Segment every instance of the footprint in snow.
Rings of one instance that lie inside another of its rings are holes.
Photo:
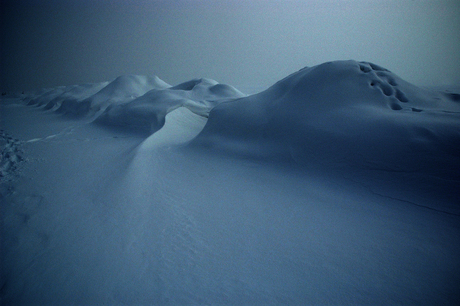
[[[369,84],[372,88],[376,88],[380,89],[383,94],[387,97],[391,98],[389,103],[389,107],[393,110],[399,110],[403,109],[400,103],[406,103],[410,101],[403,92],[397,87],[398,85],[395,79],[388,70],[372,63],[365,62],[361,62],[359,65],[359,69],[364,73],[370,73],[374,76],[371,80]],[[411,108],[412,111],[417,112],[421,112],[422,110],[414,108]]]
[[[22,155],[23,153],[21,149],[20,150],[21,141],[10,136],[3,130],[0,130],[0,144],[1,148],[0,157],[0,177],[3,182],[11,181],[13,178],[17,170],[19,165],[24,159]]]

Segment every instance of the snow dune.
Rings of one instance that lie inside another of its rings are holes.
[[[220,104],[212,110],[206,127],[194,142],[199,146],[207,146],[237,155],[292,161],[297,165],[310,169],[341,171],[346,175],[366,176],[362,181],[368,181],[367,175],[374,179],[376,173],[392,176],[391,185],[398,181],[398,186],[391,186],[402,192],[409,188],[414,193],[422,192],[425,199],[428,191],[433,192],[438,203],[440,190],[448,199],[447,206],[459,214],[458,205],[450,206],[451,202],[457,200],[458,182],[460,178],[460,103],[450,96],[440,93],[427,91],[406,82],[389,71],[374,64],[351,61],[337,61],[303,69],[283,79],[265,91],[230,103]],[[419,184],[421,179],[430,187],[422,191]],[[388,183],[380,181],[379,185]]]
[[[233,87],[208,79],[195,79],[172,87],[156,77],[126,76],[104,83],[61,87],[15,97],[1,98],[1,169],[2,248],[0,295],[3,304],[152,304],[156,305],[225,304],[352,305],[361,304],[458,304],[460,279],[460,200],[460,106],[457,93],[423,89],[411,84],[372,62],[337,61],[299,70],[260,93],[247,96]]]
[[[178,107],[183,106],[188,108],[195,113],[206,117],[212,107],[224,101],[238,97],[245,96],[236,89],[228,85],[218,84],[216,81],[208,79],[196,79],[167,89],[159,90],[152,90],[138,98],[123,104],[112,104],[106,108],[104,112],[96,119],[96,122],[111,126],[121,127],[131,131],[148,135],[159,130],[164,124],[166,114]]]

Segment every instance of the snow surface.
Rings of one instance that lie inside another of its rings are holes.
[[[460,304],[460,262],[460,104],[457,93],[418,88],[376,64],[352,61],[337,61],[299,70],[258,94],[245,95],[233,87],[208,79],[195,79],[172,87],[155,76],[122,76],[111,82],[60,87],[21,95],[3,96],[0,104],[1,182],[1,263],[0,296],[3,305],[32,304],[77,305],[100,304],[234,304],[344,305],[381,304]]]

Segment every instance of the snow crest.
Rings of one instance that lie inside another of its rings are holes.
[[[110,126],[114,126],[149,135],[159,130],[164,124],[166,114],[179,107],[183,106],[197,114],[206,117],[212,108],[217,104],[240,97],[245,96],[236,89],[228,85],[220,84],[213,80],[207,79],[195,79],[170,88],[160,90],[154,89],[146,93],[142,96],[129,102],[117,104],[112,104],[97,118],[96,122]]]
[[[243,305],[285,304],[290,305],[338,305],[403,304],[459,305],[460,209],[458,198],[460,159],[460,106],[458,93],[422,89],[408,83],[386,69],[368,62],[338,61],[299,70],[258,94],[247,96],[232,87],[209,79],[195,79],[171,87],[156,77],[122,76],[111,82],[61,87],[0,99],[0,240],[0,304],[103,305],[107,304],[174,305],[218,304]]]
[[[373,63],[349,60],[329,62],[312,67],[306,67],[284,78],[266,90],[248,97],[233,87],[205,78],[195,79],[173,86],[169,85],[156,76],[121,76],[110,82],[58,87],[27,95],[24,99],[25,103],[62,114],[89,118],[97,124],[149,136],[162,128],[167,114],[178,107],[185,107],[194,113],[209,119],[201,133],[193,140],[192,145],[220,150],[234,155],[287,160],[310,167],[350,167],[384,169],[388,171],[417,171],[451,180],[460,180],[460,175],[457,170],[460,166],[460,105],[457,93],[443,93],[418,87],[405,81],[390,71]]]
[[[211,111],[206,127],[193,143],[207,146],[240,155],[288,159],[304,165],[325,167],[338,165],[358,167],[370,167],[398,171],[426,171],[452,179],[460,179],[458,171],[460,164],[460,103],[441,94],[422,89],[403,80],[391,72],[373,63],[350,61],[335,61],[304,69],[292,74],[261,93],[218,105]]]
[[[121,76],[110,82],[56,87],[51,89],[43,89],[37,92],[27,94],[23,99],[27,105],[35,106],[61,114],[74,117],[87,117],[99,124],[145,135],[149,135],[157,131],[163,126],[166,114],[182,105],[197,114],[206,117],[212,108],[219,103],[246,96],[231,85],[221,84],[214,80],[205,78],[195,79],[179,84],[173,87],[156,76],[148,76],[128,75]]]

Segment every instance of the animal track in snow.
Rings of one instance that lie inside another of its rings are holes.
[[[379,80],[375,80],[370,83],[371,86],[375,86],[381,89],[382,93],[386,96],[392,96],[395,92],[393,88],[390,84],[383,82]]]
[[[389,107],[393,110],[400,110],[404,108],[399,103],[406,103],[410,101],[403,92],[397,87],[398,85],[395,79],[391,74],[391,72],[386,69],[374,64],[365,62],[360,62],[359,67],[360,71],[364,73],[371,73],[373,77],[372,78],[369,84],[372,88],[376,88],[380,89],[383,94],[388,97],[395,98],[390,100]],[[411,108],[412,111],[417,112],[421,112],[422,110],[414,108]]]
[[[399,101],[404,103],[409,102],[409,101],[403,92],[398,89],[396,89],[396,93],[395,96]]]
[[[460,94],[456,93],[446,93],[445,95],[451,100],[455,102],[460,102]]]
[[[401,110],[402,108],[397,102],[393,101],[390,105],[390,108],[393,110]]]

